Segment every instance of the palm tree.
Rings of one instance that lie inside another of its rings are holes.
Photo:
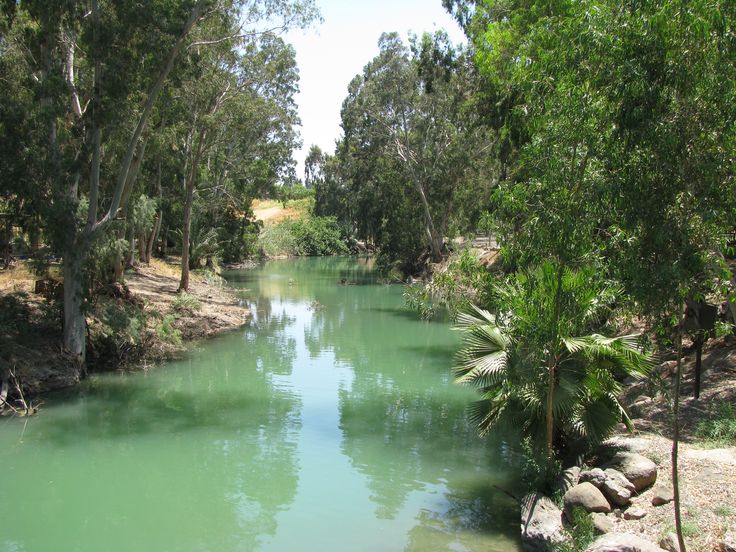
[[[631,421],[617,398],[623,388],[620,382],[626,376],[641,378],[651,369],[651,357],[640,350],[637,336],[631,335],[610,338],[590,331],[600,325],[617,290],[595,284],[595,274],[589,270],[574,271],[548,261],[534,271],[519,274],[494,289],[499,307],[495,314],[474,306],[474,313],[459,314],[457,328],[465,332],[464,344],[458,354],[455,372],[457,382],[477,387],[482,398],[471,406],[471,415],[483,435],[504,420],[521,429],[523,436],[538,444],[544,443],[547,459],[553,458],[556,447],[577,438],[595,442],[604,439],[621,420],[631,429]]]

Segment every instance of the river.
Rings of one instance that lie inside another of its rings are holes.
[[[40,413],[31,419],[0,419],[0,550],[5,552],[36,551],[445,551],[520,551],[518,504],[499,488],[514,489],[514,475],[500,460],[502,447],[477,437],[464,412],[474,393],[453,384],[450,368],[460,337],[445,323],[423,321],[403,309],[402,287],[379,284],[367,263],[344,258],[274,260],[255,270],[231,272],[226,277],[253,311],[253,321],[245,328],[199,344],[184,358],[142,373],[95,375],[74,390],[49,396]]]

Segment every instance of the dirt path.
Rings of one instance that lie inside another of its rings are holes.
[[[178,266],[174,263],[154,260],[150,266],[141,266],[126,273],[126,283],[132,294],[145,302],[148,309],[155,309],[163,315],[172,314],[176,317],[175,325],[181,332],[184,339],[204,337],[226,330],[237,328],[247,322],[250,312],[241,305],[239,300],[233,291],[225,286],[224,280],[212,279],[208,282],[200,275],[192,274],[190,278],[190,288],[188,294],[199,303],[200,309],[176,308],[179,280]]]
[[[724,404],[736,405],[736,341],[732,338],[722,338],[711,342],[704,354],[702,391],[699,400],[692,399],[694,357],[684,357],[683,387],[681,401],[682,440],[680,444],[679,469],[683,522],[689,551],[720,551],[724,534],[729,530],[736,530],[736,446],[709,448],[710,444],[698,435],[697,427]],[[627,393],[627,401],[631,406],[637,433],[633,438],[625,434],[619,437],[629,443],[630,447],[653,460],[658,466],[657,483],[671,488],[672,467],[671,458],[671,412],[666,394],[671,387],[671,364],[663,363],[657,370],[662,379],[660,386],[644,383],[632,386]],[[634,506],[643,508],[648,514],[640,520],[615,519],[616,531],[640,534],[656,544],[666,533],[673,531],[674,515],[672,503],[654,507],[651,502],[653,489],[648,489],[632,501]]]

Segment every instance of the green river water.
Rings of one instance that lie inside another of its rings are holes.
[[[250,326],[200,344],[184,358],[145,373],[96,375],[72,391],[48,397],[39,415],[31,419],[0,419],[0,551],[394,551],[519,551],[518,504],[498,488],[514,489],[513,474],[499,460],[503,447],[479,439],[466,419],[465,408],[475,393],[453,385],[450,369],[459,338],[446,323],[428,323],[403,310],[402,288],[377,283],[366,263],[350,259],[303,259],[271,262],[259,269],[229,273],[227,277],[254,312]],[[355,285],[340,285],[342,278]]]

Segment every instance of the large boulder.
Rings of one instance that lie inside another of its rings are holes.
[[[598,538],[590,545],[586,548],[585,552],[665,552],[660,547],[633,534],[621,533],[609,533]]]
[[[562,512],[552,500],[538,493],[530,493],[523,498],[521,504],[521,531],[523,549],[532,552],[546,552],[552,550],[553,546],[561,543],[566,539],[562,521]]]
[[[563,499],[565,515],[572,522],[572,512],[577,507],[582,508],[588,512],[598,512],[607,513],[611,512],[611,507],[605,497],[598,488],[589,482],[583,482],[573,487],[566,492]]]
[[[637,492],[653,484],[657,478],[657,468],[655,463],[649,459],[639,454],[631,452],[617,452],[605,467],[615,469],[622,473],[634,486]]]
[[[653,494],[651,500],[652,505],[656,506],[660,506],[668,503],[674,501],[674,492],[672,488],[662,485],[658,485],[653,488]]]
[[[635,491],[634,485],[620,472],[612,468],[607,468],[605,471],[600,468],[594,468],[590,470],[585,470],[580,473],[579,482],[588,482],[599,488],[610,501],[618,506],[625,506],[629,504],[631,497]]]
[[[604,471],[600,468],[594,468],[590,470],[584,470],[580,472],[579,483],[586,482],[591,483],[600,489],[602,487],[606,479],[606,475]]]
[[[605,495],[614,503],[619,506],[624,506],[628,505],[632,496],[636,491],[635,486],[619,471],[613,468],[607,468],[604,473],[606,477],[603,483],[602,489]]]
[[[599,534],[604,534],[612,532],[614,528],[614,523],[612,519],[605,514],[601,513],[591,513],[591,519],[594,530]]]

